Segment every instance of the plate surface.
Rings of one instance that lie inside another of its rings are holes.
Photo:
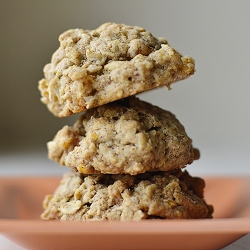
[[[205,178],[206,183],[205,196],[207,202],[214,205],[215,210],[213,219],[197,220],[155,220],[136,222],[75,222],[43,221],[39,218],[42,211],[42,201],[45,195],[53,192],[58,185],[60,178],[50,177],[42,177],[12,178],[0,178],[0,233],[14,242],[25,248],[30,249],[64,250],[69,249],[110,249],[141,249],[145,250],[150,249],[219,249],[229,244],[250,232],[250,177],[214,177]]]

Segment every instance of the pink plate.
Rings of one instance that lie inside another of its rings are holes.
[[[206,182],[205,197],[207,202],[214,205],[215,211],[213,219],[197,220],[155,220],[136,222],[76,222],[42,221],[39,217],[42,211],[42,201],[45,195],[53,192],[58,184],[61,178],[47,177],[41,177],[15,178],[0,178],[0,233],[19,245],[28,249],[46,250],[91,249],[121,249],[141,249],[145,250],[150,249],[219,249],[229,244],[250,232],[250,177],[227,177],[205,178]]]

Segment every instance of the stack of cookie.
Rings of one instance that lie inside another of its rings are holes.
[[[74,114],[81,113],[80,117],[73,126],[64,126],[48,144],[48,157],[62,165],[72,168],[70,172],[64,175],[59,186],[53,195],[46,195],[44,202],[44,211],[41,217],[46,220],[125,220],[195,218],[212,218],[213,207],[206,204],[203,195],[205,183],[201,178],[190,176],[187,171],[181,170],[199,158],[199,151],[192,146],[192,141],[187,135],[184,128],[172,113],[140,100],[136,95],[142,92],[165,85],[170,89],[171,84],[179,80],[183,80],[194,73],[194,60],[187,56],[183,57],[169,45],[165,39],[157,39],[149,32],[142,28],[112,23],[107,23],[94,30],[75,29],[64,32],[59,38],[60,46],[52,57],[52,61],[44,67],[45,78],[39,82],[39,89],[42,96],[41,100],[53,114],[59,117],[64,117]]]

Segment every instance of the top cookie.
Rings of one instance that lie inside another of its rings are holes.
[[[63,117],[76,113],[142,92],[164,85],[169,88],[172,83],[186,78],[194,73],[195,69],[193,58],[187,56],[183,57],[169,45],[165,39],[157,39],[151,33],[140,27],[111,23],[105,23],[95,30],[70,29],[59,36],[60,46],[57,51],[53,54],[51,62],[44,67],[44,72],[45,78],[39,81],[39,89],[42,96],[41,101],[47,105],[49,110],[56,116]]]

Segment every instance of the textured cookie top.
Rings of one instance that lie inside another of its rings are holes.
[[[203,198],[204,180],[196,177],[192,177],[185,171],[177,170],[172,173],[164,172],[140,174],[135,176],[127,175],[83,175],[72,172],[65,174],[59,186],[53,195],[47,195],[44,201],[44,211],[41,217],[46,220],[77,220],[81,221],[90,220],[122,220],[120,221],[131,220],[138,221],[144,219],[196,219],[211,218],[213,210],[212,206],[206,204]]]
[[[183,57],[169,45],[165,39],[157,39],[151,33],[140,27],[111,23],[105,23],[95,30],[70,29],[59,36],[60,46],[57,51],[53,54],[51,62],[44,67],[44,73],[45,77],[39,83],[39,89],[42,96],[41,101],[46,104],[51,112],[56,116],[63,117],[76,113],[145,91],[161,86],[165,85],[169,88],[172,83],[185,78],[194,73],[194,60],[187,56]]]
[[[65,126],[60,130],[52,141],[48,143],[49,158],[55,160],[61,164],[72,168],[81,173],[88,174],[98,173],[119,174],[127,173],[133,175],[149,171],[167,171],[172,169],[183,168],[188,164],[192,164],[193,160],[199,158],[198,150],[193,149],[191,139],[187,136],[184,128],[172,113],[150,104],[133,96],[88,110],[80,117],[73,127]]]

